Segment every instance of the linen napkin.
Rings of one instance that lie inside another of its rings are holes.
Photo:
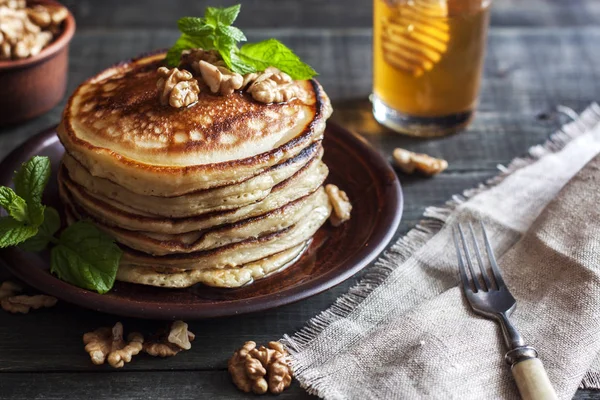
[[[512,319],[528,344],[536,347],[560,398],[571,398],[579,386],[600,388],[600,301],[600,172],[600,158],[594,158],[600,151],[600,107],[594,103],[575,121],[565,126],[544,145],[531,149],[529,158],[514,160],[497,178],[448,202],[445,207],[427,209],[423,222],[384,254],[363,280],[327,310],[311,320],[302,330],[283,339],[290,350],[296,378],[311,393],[329,399],[388,399],[403,398],[486,399],[518,398],[516,386],[503,357],[506,351],[499,327],[493,322],[476,316],[465,301],[458,285],[456,256],[452,239],[452,228],[457,222],[484,221],[506,282],[518,303]]]

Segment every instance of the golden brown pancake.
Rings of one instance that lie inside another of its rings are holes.
[[[162,256],[155,256],[123,246],[123,255],[120,262],[120,267],[170,268],[182,271],[189,270],[207,270],[237,267],[265,258],[297,246],[309,240],[330,215],[331,211],[331,204],[327,201],[313,208],[311,212],[311,218],[302,219],[295,224],[282,230],[266,234],[262,236],[241,241],[209,250],[195,252],[171,254]],[[66,212],[68,222],[72,223],[78,219],[67,208]],[[321,187],[320,191],[325,191]]]
[[[231,267],[218,269],[190,270],[181,270],[172,268],[146,267],[131,265],[124,265],[119,268],[117,279],[121,281],[154,286],[174,288],[185,288],[200,283],[214,287],[233,288],[242,286],[280,271],[298,259],[307,247],[308,243],[301,243],[300,245],[239,267]]]
[[[93,221],[100,229],[115,238],[117,242],[133,249],[155,255],[163,255],[175,253],[187,253],[213,249],[242,241],[251,238],[255,238],[283,230],[297,223],[303,218],[309,218],[312,211],[328,202],[327,195],[320,189],[308,195],[300,198],[272,211],[236,222],[207,229],[174,235],[143,231],[133,231],[101,223],[88,215],[78,206],[69,202],[68,198],[64,199],[71,213],[79,219],[85,219]]]
[[[67,153],[63,158],[63,165],[67,174],[69,179],[84,189],[86,193],[107,204],[119,203],[124,204],[134,213],[149,216],[160,216],[172,218],[178,218],[237,208],[260,201],[266,197],[276,185],[289,178],[308,164],[320,159],[323,153],[320,141],[312,144],[296,156],[270,168],[260,174],[240,183],[212,189],[201,190],[184,195],[171,197],[145,196],[130,191],[106,179],[92,176],[83,166]]]
[[[203,230],[224,224],[228,224],[259,215],[278,209],[286,204],[315,191],[322,185],[328,173],[327,167],[320,160],[315,160],[304,167],[290,178],[274,187],[269,195],[262,200],[236,209],[204,214],[197,216],[181,218],[169,218],[153,215],[143,215],[130,208],[125,204],[114,202],[108,203],[93,196],[82,187],[73,182],[64,174],[62,168],[59,172],[59,192],[64,202],[75,203],[83,209],[85,213],[101,223],[135,231],[146,231],[167,234],[178,234]]]
[[[82,164],[92,175],[107,179],[135,193],[158,196],[176,196],[202,189],[222,186],[240,182],[300,153],[306,146],[322,137],[326,120],[331,114],[330,102],[319,84],[314,80],[298,82],[303,91],[302,97],[280,104],[265,104],[256,102],[246,93],[236,92],[228,96],[214,96],[206,88],[200,93],[198,102],[186,108],[180,109],[162,105],[157,101],[156,83],[158,79],[157,68],[163,64],[164,52],[117,65],[86,81],[76,90],[69,100],[58,129],[59,138],[69,154]]]

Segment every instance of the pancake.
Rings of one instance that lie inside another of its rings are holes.
[[[299,258],[307,247],[308,243],[302,243],[296,246],[284,251],[244,265],[239,267],[233,267],[217,269],[191,270],[179,270],[171,268],[157,268],[126,265],[120,267],[117,276],[118,280],[132,283],[171,288],[185,288],[200,283],[213,287],[234,288],[243,286],[282,270]]]
[[[255,238],[250,239],[209,250],[196,252],[172,254],[161,256],[154,256],[121,245],[123,252],[119,268],[169,268],[180,271],[191,270],[210,270],[237,267],[265,258],[297,246],[309,240],[330,215],[331,211],[331,206],[328,200],[311,210],[311,218],[306,218],[287,228]],[[66,211],[68,224],[72,223],[78,219],[67,207]],[[318,189],[324,192],[323,188]]]
[[[160,234],[149,232],[137,232],[105,225],[84,215],[78,207],[72,204],[68,204],[70,212],[79,219],[90,219],[102,230],[113,237],[117,242],[136,250],[155,255],[163,255],[175,253],[187,253],[213,249],[242,241],[251,238],[257,238],[266,234],[280,231],[297,223],[300,219],[307,218],[313,209],[327,202],[327,196],[321,189],[313,193],[291,202],[280,208],[256,217],[246,219],[242,221],[205,230],[176,235]]]
[[[161,287],[182,288],[199,283],[219,287],[239,287],[278,271],[299,258],[316,232],[330,217],[332,206],[323,185],[329,171],[323,160],[322,140],[326,121],[332,111],[329,99],[317,81],[311,80],[294,82],[298,91],[296,98],[280,103],[266,104],[254,100],[245,89],[226,95],[213,95],[200,76],[196,75],[200,89],[197,102],[181,109],[160,103],[157,89],[158,67],[162,65],[165,53],[161,52],[116,65],[81,84],[69,99],[57,132],[66,150],[58,173],[59,196],[64,204],[68,223],[86,219],[112,237],[123,251],[117,275],[117,280]]]
[[[257,238],[253,238],[214,249],[205,251],[173,254],[161,256],[154,256],[125,247],[121,261],[120,266],[159,267],[167,267],[185,270],[219,269],[229,267],[237,267],[278,253],[296,246],[310,239],[319,228],[327,219],[331,212],[331,206],[327,200],[324,204],[314,208],[311,212],[311,218],[302,219],[297,223],[280,231],[267,234]]]
[[[87,193],[106,203],[126,203],[133,213],[178,218],[232,209],[260,201],[266,197],[274,186],[289,178],[314,159],[320,159],[323,153],[320,141],[309,146],[296,156],[270,168],[264,172],[241,183],[222,187],[194,192],[186,195],[170,197],[144,196],[130,191],[106,179],[94,177],[78,162],[67,153],[63,158],[63,164],[68,172],[68,177],[75,183],[85,189]]]
[[[64,202],[74,203],[81,207],[87,215],[104,224],[130,230],[152,232],[167,234],[178,234],[203,230],[257,216],[277,209],[288,203],[313,192],[320,188],[328,174],[328,169],[320,160],[314,160],[291,177],[277,185],[273,188],[270,194],[261,201],[236,209],[183,218],[166,218],[158,216],[141,215],[124,204],[113,202],[109,204],[93,196],[80,186],[71,181],[62,168],[59,172],[59,192]]]
[[[79,162],[94,176],[107,179],[134,193],[157,196],[177,196],[199,190],[239,183],[295,156],[313,142],[322,139],[326,120],[332,112],[330,102],[320,85],[314,80],[298,81],[303,95],[286,103],[266,104],[255,102],[248,93],[236,92],[228,96],[213,96],[206,88],[200,93],[198,102],[184,109],[161,106],[156,97],[157,70],[166,54],[160,53],[117,65],[88,80],[78,87],[70,98],[57,131],[60,139],[68,153]]]

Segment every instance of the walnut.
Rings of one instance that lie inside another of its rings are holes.
[[[11,6],[6,6],[7,2],[1,3],[2,0],[0,0],[0,59],[21,59],[37,55],[45,47],[52,42],[53,38],[59,34],[61,30],[61,25],[68,15],[68,11],[65,7],[58,5],[36,5],[30,8],[11,8]]]
[[[154,340],[150,340],[144,344],[144,351],[152,356],[167,357],[174,356],[183,350],[187,350],[191,349],[191,341],[195,340],[195,335],[188,330],[188,325],[182,321],[176,321],[171,325],[169,333],[159,332]]]
[[[22,286],[19,285],[11,281],[5,281],[0,284],[0,300],[4,298],[14,296],[19,293],[23,290]]]
[[[41,28],[52,30],[60,27],[60,26],[68,16],[68,12],[66,8],[58,5],[47,4],[45,5],[36,5],[26,10],[29,20]]]
[[[123,325],[118,321],[113,328],[104,327],[98,329],[93,332],[85,333],[83,337],[86,352],[89,353],[92,362],[96,365],[102,365],[107,359],[109,365],[115,368],[122,368],[125,363],[129,363],[134,355],[137,355],[142,350],[144,339],[140,333],[135,332],[128,334],[128,343],[123,338]]]
[[[290,76],[274,67],[268,67],[265,71],[259,74],[253,73],[245,75],[243,82],[245,88],[248,84],[247,92],[251,94],[253,98],[257,101],[265,103],[276,103],[285,102],[300,96],[300,89],[291,78]]]
[[[234,91],[242,88],[243,78],[240,74],[233,72],[222,66],[217,66],[205,61],[199,61],[198,66],[204,82],[208,85],[212,93],[219,93],[223,95],[228,95],[233,93]]]
[[[20,313],[24,314],[28,313],[31,309],[48,308],[53,306],[57,303],[57,299],[53,297],[45,295],[36,295],[32,296],[21,295],[3,298],[0,302],[1,307],[6,311],[13,313]]]
[[[292,377],[292,372],[291,368],[285,360],[284,357],[278,357],[273,363],[269,365],[268,374],[269,379],[268,382],[270,392],[274,394],[279,394],[291,385]]]
[[[44,295],[26,296],[28,295],[17,295],[24,289],[19,285],[10,281],[5,281],[0,286],[0,305],[6,312],[27,314],[32,308],[35,309],[51,307],[57,303],[57,299],[53,297]]]
[[[325,190],[328,196],[333,209],[330,219],[331,224],[336,227],[340,225],[344,222],[350,219],[351,215],[352,206],[346,193],[340,190],[336,185],[329,184],[325,186]]]
[[[0,0],[0,7],[4,7],[15,10],[24,9],[26,6],[26,0]]]
[[[197,80],[195,80],[190,72],[185,70],[180,70],[177,68],[170,69],[165,67],[160,67],[157,71],[160,78],[157,82],[157,86],[159,93],[159,97],[161,105],[169,105],[175,108],[179,108],[190,105],[198,101],[198,95],[200,91]]]
[[[243,347],[236,351],[228,363],[228,370],[232,377],[234,384],[241,390],[247,393],[252,392],[259,394],[264,394],[268,390],[274,394],[279,394],[286,388],[290,386],[292,378],[292,371],[286,361],[287,352],[279,342],[270,342],[267,347],[262,346],[256,349],[256,342],[249,341],[245,343]]]
[[[50,43],[53,37],[51,33],[47,31],[45,31],[38,34],[28,34],[19,42],[13,47],[13,53],[16,58],[24,58],[37,55],[48,43]]]
[[[393,152],[393,156],[396,166],[406,173],[411,174],[416,170],[417,170],[429,176],[437,174],[445,170],[449,166],[446,160],[434,158],[426,154],[415,153],[401,148],[396,148]]]
[[[189,68],[197,74],[201,74],[201,70],[199,64],[200,61],[204,61],[218,67],[224,67],[226,66],[220,55],[218,51],[214,50],[206,50],[199,48],[195,48],[197,49],[184,50],[181,57],[180,66],[185,68]]]

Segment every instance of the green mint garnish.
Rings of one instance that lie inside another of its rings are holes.
[[[78,222],[65,229],[58,239],[54,236],[60,227],[60,216],[54,208],[42,205],[41,201],[43,192],[50,176],[50,162],[48,158],[36,156],[22,165],[13,178],[15,189],[0,186],[0,207],[6,210],[8,216],[0,217],[0,248],[15,246],[27,251],[41,251],[51,243],[55,245],[51,251],[51,271],[61,279],[80,287],[102,293],[109,291],[113,286],[122,252],[113,239],[88,222]]]
[[[102,294],[106,293],[113,287],[122,252],[111,237],[97,229],[93,224],[83,221],[79,221],[66,228],[61,235],[58,244],[51,251],[51,272],[55,274],[61,279],[82,288],[96,291]]]
[[[166,61],[169,66],[174,67],[179,65],[181,54],[184,50],[199,48],[206,50],[217,50],[223,59],[228,68],[237,73],[244,74],[263,71],[269,66],[273,66],[290,75],[292,79],[299,80],[309,79],[318,74],[310,66],[302,62],[296,54],[282,43],[275,39],[269,39],[258,43],[246,44],[238,49],[238,43],[247,41],[243,32],[232,25],[240,12],[241,4],[232,7],[222,8],[207,7],[204,17],[185,17],[178,20],[178,26],[182,34],[167,54]]]

